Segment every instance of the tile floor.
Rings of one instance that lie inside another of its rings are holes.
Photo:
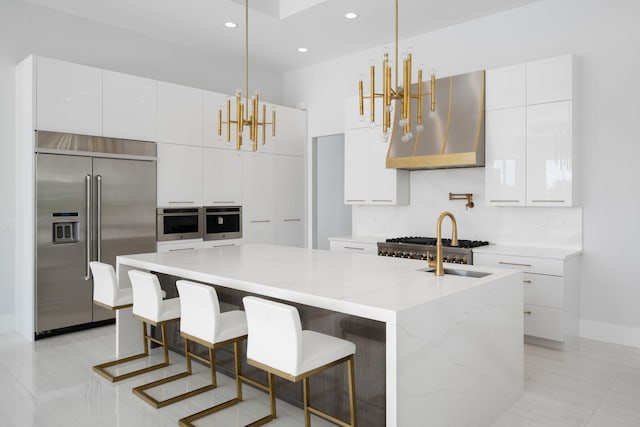
[[[31,344],[15,334],[0,334],[0,426],[176,426],[179,418],[232,397],[235,387],[230,378],[220,375],[218,390],[156,410],[131,393],[132,386],[184,370],[184,360],[172,353],[173,365],[166,370],[112,384],[92,372],[90,366],[106,360],[105,355],[112,354],[114,343],[114,328],[110,326],[40,340]],[[494,423],[493,427],[548,426],[623,427],[640,426],[640,349],[574,338],[567,342],[562,350],[525,343],[525,390],[520,400]],[[242,426],[268,413],[268,401],[263,393],[249,387],[244,387],[245,401],[202,420],[198,425],[212,425],[228,427]],[[301,410],[278,401],[279,418],[270,427],[304,426]],[[157,392],[171,394],[204,385],[207,377],[204,366],[194,363],[194,371],[204,373]],[[311,424],[316,427],[333,425],[314,417]]]

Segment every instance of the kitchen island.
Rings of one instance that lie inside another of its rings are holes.
[[[384,415],[379,425],[396,426],[432,425],[437,426],[486,426],[520,397],[523,388],[522,273],[474,266],[444,265],[456,269],[455,273],[439,277],[425,271],[425,262],[416,260],[368,256],[298,248],[253,244],[178,252],[152,253],[117,257],[117,269],[120,286],[130,286],[127,271],[131,269],[141,269],[215,285],[217,289],[262,296],[345,316],[339,323],[349,329],[352,324],[369,325],[373,323],[382,325],[384,342],[382,354],[373,354],[358,347],[356,354],[356,393],[361,413],[361,399],[368,395],[364,385],[358,388],[359,381],[366,380],[368,363],[382,363],[384,375]],[[139,325],[128,310],[119,310],[117,320],[117,352],[120,357],[140,350]],[[470,277],[481,270],[484,277]],[[339,333],[349,340],[349,333]]]

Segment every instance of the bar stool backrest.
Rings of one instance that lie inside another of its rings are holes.
[[[204,340],[211,343],[216,343],[220,326],[220,308],[217,293],[212,286],[192,282],[184,280],[180,280],[176,282],[180,298],[181,312],[180,331],[191,336]]]
[[[133,314],[152,321],[159,321],[162,302],[162,292],[159,281],[156,275],[149,273],[136,270],[131,270],[128,272],[133,292]]]
[[[118,285],[114,269],[112,265],[96,261],[89,262],[94,281],[93,292],[93,300],[110,307],[114,307],[116,304]]]
[[[247,358],[287,373],[292,374],[296,373],[302,354],[302,329],[299,314],[296,308],[292,306],[256,297],[247,296],[243,300],[247,319],[248,333]]]

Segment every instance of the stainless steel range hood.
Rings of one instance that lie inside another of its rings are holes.
[[[414,136],[409,142],[400,141],[404,131],[395,118],[386,163],[387,168],[406,169],[428,169],[484,166],[485,156],[484,111],[485,72],[482,70],[465,74],[436,79],[436,111],[430,114],[430,97],[423,97],[423,117],[424,131],[419,133],[413,130]],[[417,99],[412,99],[412,128],[417,122]],[[398,101],[393,110],[397,111],[400,106]],[[413,87],[413,92],[417,93],[417,82]]]

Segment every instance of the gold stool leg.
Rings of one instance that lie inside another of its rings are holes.
[[[236,390],[237,396],[229,400],[209,408],[203,410],[183,418],[179,420],[179,426],[184,427],[195,427],[193,422],[231,406],[232,406],[242,401],[242,381],[244,380],[253,384],[253,380],[243,377],[241,373],[240,352],[239,342],[247,337],[242,337],[242,338],[234,341],[234,355],[236,374]],[[212,364],[212,381],[214,381],[216,373],[215,372],[214,364]],[[212,348],[210,351],[213,358],[215,356]]]
[[[305,377],[303,380],[303,385],[304,407],[305,427],[310,427],[310,423],[309,400],[310,396],[309,383],[309,377]]]
[[[213,389],[217,387],[215,372],[215,361],[213,349],[209,349],[209,362],[211,373],[211,383],[202,387],[162,400],[157,400],[146,391],[159,386],[192,375],[192,364],[191,360],[192,356],[190,341],[185,338],[186,371],[149,383],[138,386],[132,389],[133,393],[157,409],[177,402]],[[163,341],[165,349],[168,347],[164,325],[162,325],[163,329]]]
[[[125,363],[146,357],[149,355],[149,350],[147,330],[147,326],[146,322],[142,322],[143,352],[138,354],[119,359],[93,366],[93,371],[110,381],[115,382],[130,378],[138,375],[162,368],[168,365],[168,362],[150,366],[119,375],[112,374],[105,369],[107,368]]]
[[[349,358],[347,366],[348,371],[349,393],[350,416],[351,418],[351,427],[357,427],[356,405],[355,388],[355,380],[354,359],[353,355]]]

